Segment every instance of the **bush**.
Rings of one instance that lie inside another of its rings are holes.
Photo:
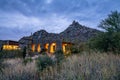
[[[80,52],[80,51],[76,46],[72,46],[74,47],[71,47],[71,53],[72,53],[76,54]]]
[[[45,53],[47,50],[48,49],[42,49],[40,53]]]
[[[23,63],[26,65],[28,63],[33,61],[31,57],[29,58],[24,59]]]
[[[46,53],[47,49],[42,49],[40,52],[40,54],[44,55],[48,54]]]
[[[52,66],[54,63],[52,59],[48,56],[47,55],[43,55],[41,56],[37,59],[36,64],[39,72],[40,71],[41,71],[45,68],[49,66]]]
[[[58,66],[59,65],[55,65],[55,66],[51,68],[53,69],[47,70],[43,73],[45,74],[40,75],[42,80],[120,80],[120,55],[109,54],[103,53],[105,54],[100,53],[102,54],[97,54],[94,52],[93,52],[90,54],[74,55],[67,58],[62,64]]]
[[[61,63],[65,56],[64,55],[63,51],[61,50],[59,50],[54,53],[55,55],[56,61],[58,64]]]
[[[100,50],[101,51],[105,51],[106,52],[111,51],[115,53],[120,53],[120,13],[117,11],[112,12],[111,15],[110,13],[106,19],[102,20],[98,27],[102,28],[102,29],[106,32],[102,33],[96,37],[90,40],[90,47],[94,49]]]
[[[24,47],[22,54],[23,54],[23,58],[27,57],[26,56],[26,47]]]
[[[113,34],[107,33],[103,33],[98,36],[94,38],[89,41],[90,48],[99,50],[100,51],[107,52],[111,51],[115,53],[120,53],[120,33],[116,32],[117,33],[111,33]]]
[[[22,58],[23,54],[22,56],[22,51],[20,50],[4,50],[0,52],[0,54],[4,54],[2,56],[2,58]]]
[[[76,54],[80,53],[84,51],[88,51],[89,47],[88,49],[88,44],[84,42],[85,43],[81,42],[80,44],[75,44],[75,45],[71,47],[71,53]]]
[[[4,55],[1,53],[0,54],[0,71],[1,73],[3,68],[4,68],[2,56]]]

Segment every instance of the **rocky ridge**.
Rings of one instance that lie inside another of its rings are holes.
[[[37,31],[30,36],[21,38],[19,41],[20,42],[26,41],[25,40],[26,38],[30,38],[31,39],[32,37],[33,41],[37,40],[41,40],[45,41],[54,40],[54,41],[59,40],[67,42],[72,42],[73,43],[80,42],[84,42],[93,37],[97,35],[100,31],[95,29],[89,28],[78,23],[79,22],[73,21],[74,22],[70,25],[69,26],[67,29],[62,32],[58,34],[54,33],[48,33],[47,31],[43,30],[41,30]]]

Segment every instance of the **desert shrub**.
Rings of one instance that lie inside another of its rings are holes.
[[[19,58],[14,58],[16,59],[6,59],[5,58],[4,63],[8,65],[9,66],[5,66],[4,70],[3,68],[3,73],[0,73],[0,80],[41,80],[37,77],[38,75],[36,73],[36,69],[35,62],[31,62],[26,64],[27,65],[23,65],[23,59]]]
[[[43,55],[39,57],[36,62],[37,67],[38,71],[41,71],[45,68],[49,66],[52,66],[54,63],[52,59],[48,56],[47,55]]]
[[[28,72],[23,71],[22,73],[21,71],[21,74],[16,73],[12,74],[11,74],[8,76],[7,76],[4,74],[0,74],[1,78],[0,76],[0,80],[38,80],[40,79],[35,79],[35,76],[33,72],[33,74]]]
[[[20,50],[4,50],[0,52],[0,54],[4,54],[2,56],[2,58],[22,58],[23,54],[22,56],[22,51]]]
[[[79,47],[73,46],[71,48],[71,53],[72,53],[76,54],[80,52],[81,51],[77,48]]]
[[[109,54],[103,53],[105,54],[97,54],[94,52],[91,53],[93,54],[86,54],[78,55],[74,55],[69,57],[60,65],[59,66],[57,65],[54,66],[49,70],[46,69],[44,73],[44,74],[41,75],[41,78],[44,80],[49,80],[47,79],[52,80],[118,80],[120,79],[119,75],[120,77],[120,67],[119,69],[120,63],[120,55]]]
[[[119,50],[120,52],[120,33],[116,32],[117,33],[112,33],[110,36],[110,33],[103,33],[94,38],[89,41],[90,48],[99,50],[100,51],[107,52],[111,51],[115,53],[120,53]]]
[[[1,46],[0,49],[1,52],[3,50],[3,46]]]
[[[3,54],[1,52],[0,54],[0,72],[2,72],[2,69],[4,68],[3,61],[3,57],[2,59]]]
[[[107,32],[114,32],[112,33],[116,32],[120,32],[120,12],[116,11],[113,11],[109,14],[108,14],[107,18],[101,21],[99,25],[97,26],[99,27],[106,31]],[[109,34],[109,36],[110,36],[110,35]]]
[[[23,63],[26,65],[28,63],[33,61],[31,57],[24,59]]]
[[[47,50],[48,49],[42,49],[40,53],[45,53]]]
[[[81,42],[81,43],[73,45],[71,48],[71,53],[76,54],[80,53],[84,51],[88,51],[89,49],[88,44],[84,42]]]
[[[120,13],[116,11],[112,12],[111,15],[110,13],[106,19],[102,20],[98,27],[102,28],[105,32],[104,32],[100,34],[96,37],[90,40],[91,44],[90,45],[91,48],[95,49],[95,48],[101,51],[106,51],[104,52],[113,51],[115,53],[120,53]]]
[[[54,53],[55,54],[56,62],[57,64],[58,62],[58,64],[62,62],[65,57],[65,56],[62,50],[59,50]]]
[[[24,47],[22,54],[23,54],[23,58],[27,57],[26,56],[26,47]]]
[[[40,54],[45,55],[46,55],[46,52],[43,52]]]
[[[39,52],[41,53],[39,54],[46,55],[46,53],[47,49],[43,49]]]

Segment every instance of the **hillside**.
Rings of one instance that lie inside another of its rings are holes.
[[[73,22],[67,29],[60,33],[60,34],[64,40],[69,40],[71,42],[82,42],[86,41],[91,38],[95,36],[96,34],[100,32],[101,31],[99,31],[95,29],[89,28],[85,26],[83,26],[77,22],[73,21]]]
[[[43,30],[35,31],[37,32],[33,33],[34,34],[28,37],[32,37],[33,40],[42,40],[40,41],[44,40],[42,41],[47,40],[49,41],[50,40],[60,40],[70,42],[74,42],[72,43],[79,42],[84,42],[91,38],[92,37],[94,37],[97,33],[101,32],[95,29],[89,28],[85,26],[80,25],[78,22],[74,21],[73,22],[67,29],[62,32],[58,34],[54,33],[48,33],[47,31]],[[25,38],[22,38],[18,41],[20,42],[24,41]]]

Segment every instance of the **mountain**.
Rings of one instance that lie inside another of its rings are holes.
[[[40,39],[46,40],[50,40],[53,39],[51,40],[56,39],[60,39],[60,35],[58,34],[52,33],[48,33],[48,32],[44,30],[41,30],[36,32],[32,35],[32,36],[33,39],[37,39],[41,40]]]
[[[75,43],[78,42],[79,43],[80,42],[84,42],[93,37],[97,35],[100,31],[95,29],[89,28],[78,23],[79,22],[74,21],[73,22],[67,29],[62,32],[58,34],[54,33],[48,33],[47,31],[43,30],[41,30],[37,31],[30,36],[21,38],[19,41],[20,42],[25,42],[26,38],[28,40],[32,39],[34,41],[43,41],[41,42],[52,40],[50,41],[54,41],[61,40],[62,41]]]
[[[60,33],[60,37],[61,35],[63,40],[73,42],[73,43],[78,42],[84,42],[93,37],[97,35],[100,31],[95,29],[89,28],[78,23],[79,22],[74,21],[73,22],[67,29]]]

